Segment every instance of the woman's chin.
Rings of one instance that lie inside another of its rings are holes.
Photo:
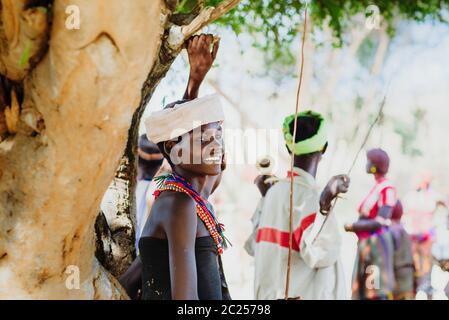
[[[188,165],[183,165],[183,168],[186,170],[199,175],[208,175],[213,176],[217,175],[221,173],[221,163],[202,163],[204,164]]]
[[[204,164],[204,172],[208,175],[214,176],[220,174],[221,172],[221,163],[215,163],[211,164]]]

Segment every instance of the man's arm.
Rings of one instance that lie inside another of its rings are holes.
[[[389,206],[384,206],[379,209],[378,216],[374,219],[360,219],[354,223],[345,225],[345,230],[349,232],[361,232],[365,231],[372,232],[379,230],[383,226],[388,225],[391,218],[392,210],[393,212],[393,207]]]
[[[190,67],[190,71],[189,80],[183,99],[192,100],[198,97],[200,86],[211,67],[217,55],[219,44],[218,40],[215,44],[213,35],[209,34],[203,34],[199,36],[194,36],[187,41],[187,49]],[[213,48],[211,50],[212,44]]]
[[[255,178],[254,183],[256,185],[260,192],[263,198],[264,197],[268,191],[274,184],[274,182],[266,182],[266,180],[270,178],[274,178],[274,176],[272,175],[260,175]]]

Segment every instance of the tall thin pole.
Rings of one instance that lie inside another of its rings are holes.
[[[293,136],[292,145],[290,149],[291,150],[290,173],[291,171],[290,180],[290,201],[289,224],[289,245],[287,267],[285,294],[284,298],[287,300],[289,296],[290,275],[291,271],[292,244],[293,212],[293,204],[294,178],[293,171],[294,167],[295,143],[297,128],[297,118],[299,111],[299,101],[301,90],[303,78],[304,64],[304,51],[307,29],[307,5],[306,3],[304,14],[304,28],[302,37],[301,50],[301,59],[299,75],[299,81],[297,89],[296,98],[296,103],[294,123]]]

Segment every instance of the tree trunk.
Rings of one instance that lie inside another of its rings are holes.
[[[48,51],[36,67],[25,77],[19,71],[12,74],[1,69],[3,75],[15,81],[23,79],[23,95],[20,99],[20,119],[17,132],[12,132],[0,146],[0,299],[11,298],[63,299],[82,298],[126,298],[117,282],[100,266],[94,257],[94,224],[102,196],[112,179],[126,145],[129,127],[135,110],[141,99],[141,87],[158,58],[164,29],[165,5],[162,0],[137,0],[125,3],[121,0],[55,0],[52,9],[53,16]],[[79,31],[66,29],[66,8],[70,5],[79,6],[81,22]],[[79,268],[80,286],[79,291],[72,273]],[[3,0],[2,15],[7,13],[5,3],[20,3]],[[9,41],[9,51],[13,51],[15,44]],[[21,11],[26,7],[28,1],[22,1]],[[16,24],[13,32],[21,32]]]

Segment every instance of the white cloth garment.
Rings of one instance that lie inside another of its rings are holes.
[[[311,300],[320,299],[347,299],[345,279],[340,254],[342,240],[335,216],[335,212],[331,214],[315,242],[313,241],[323,223],[325,218],[319,211],[319,192],[314,177],[301,169],[295,168],[295,173],[299,175],[294,178],[293,227],[292,254],[289,297]],[[259,208],[260,218],[254,217],[254,221],[260,220],[255,239],[255,299],[283,299],[285,290],[289,241],[289,205],[290,183],[289,178],[281,180],[268,190],[261,209]]]
[[[212,94],[182,104],[176,105],[172,108],[164,109],[160,111],[154,112],[145,120],[146,133],[149,140],[155,143],[171,140],[191,131],[203,125],[211,123],[224,121],[224,114],[220,99],[217,94]]]
[[[138,253],[138,245],[141,235],[144,226],[147,218],[149,209],[148,206],[149,197],[151,196],[150,192],[152,181],[148,180],[138,180],[136,187],[136,206],[137,204],[136,213],[136,231],[135,229],[136,237],[136,250]]]
[[[259,224],[264,201],[265,197],[262,197],[259,202],[257,206],[256,210],[251,220],[253,227],[253,231],[250,236],[246,241],[244,245],[244,248],[246,251],[250,256],[254,256],[255,252],[255,247],[257,232]]]

